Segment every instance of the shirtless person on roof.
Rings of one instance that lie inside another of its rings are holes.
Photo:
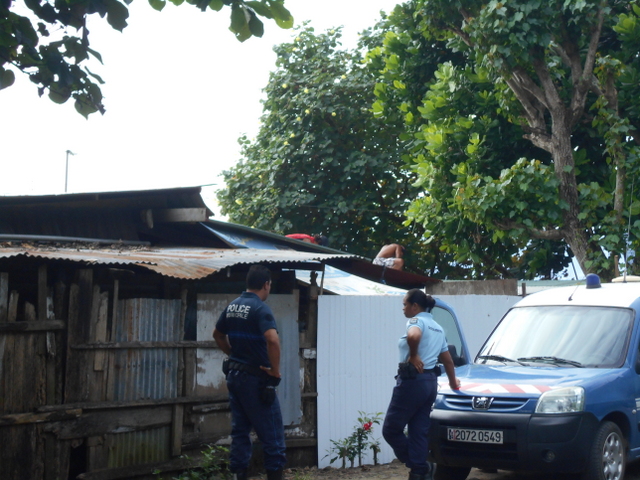
[[[398,244],[392,243],[394,244],[388,244],[383,246],[373,261],[373,264],[395,269],[402,270],[404,263],[402,257],[404,253],[404,247]]]

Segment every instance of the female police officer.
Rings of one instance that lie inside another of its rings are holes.
[[[433,318],[430,312],[435,305],[435,299],[418,289],[409,290],[403,300],[403,311],[408,320],[406,326],[406,333],[399,341],[400,362],[397,379],[383,425],[383,435],[388,444],[392,447],[397,458],[410,469],[409,480],[429,480],[433,478],[432,468],[427,460],[428,446],[429,416],[437,391],[436,361],[443,363],[451,389],[459,389],[461,383],[455,376],[454,364],[451,358],[443,329]],[[403,432],[408,426],[408,436]]]

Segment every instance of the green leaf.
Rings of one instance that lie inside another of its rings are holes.
[[[271,8],[272,13],[277,25],[283,29],[287,29],[292,28],[294,24],[294,20],[290,12],[284,6],[282,1],[276,0],[269,0],[269,4]]]
[[[257,1],[246,1],[245,4],[251,8],[259,15],[269,19],[273,19],[273,15],[271,10],[268,5],[264,4],[263,2]]]
[[[93,55],[100,63],[103,63],[101,54],[99,52],[87,47],[87,51]]]
[[[49,92],[49,97],[54,103],[63,104],[68,100],[70,96],[70,92],[66,89],[61,88],[54,84],[51,88]]]
[[[248,29],[248,25],[249,15],[242,5],[235,4],[232,6],[231,21],[230,30],[238,35],[244,29]]]
[[[103,84],[105,83],[101,76],[98,75],[93,73],[92,71],[87,68],[85,68],[87,74],[93,78],[99,82],[97,83]]]
[[[249,11],[250,17],[249,24],[248,24],[251,34],[256,37],[262,37],[264,32],[264,26],[262,21],[251,11]]]
[[[10,86],[14,83],[15,79],[15,75],[13,71],[9,70],[4,70],[1,66],[0,69],[0,90],[1,90]]]
[[[148,0],[151,7],[156,10],[158,11],[162,11],[166,5],[166,1],[164,0]]]
[[[94,113],[98,110],[91,103],[81,98],[77,98],[74,104],[76,111],[86,118],[92,113]]]
[[[209,5],[208,3],[209,8],[210,8],[215,11],[219,11],[223,8],[224,4],[222,0],[210,0]]]
[[[106,0],[107,14],[107,21],[115,30],[122,31],[127,25],[126,21],[129,15],[127,7],[116,0]]]

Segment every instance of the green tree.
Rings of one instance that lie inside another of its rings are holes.
[[[498,104],[486,91],[492,88],[486,74],[475,74],[466,56],[447,47],[446,41],[426,34],[420,26],[423,21],[414,1],[398,6],[389,18],[383,47],[372,49],[368,54],[369,61],[381,63],[381,82],[376,87],[377,102],[372,106],[377,116],[391,122],[404,121],[407,152],[420,179],[417,184],[423,192],[413,203],[408,212],[410,221],[424,225],[428,244],[453,260],[449,275],[457,279],[549,276],[564,269],[569,260],[565,246],[559,242],[538,241],[534,253],[523,254],[523,245],[515,239],[504,238],[497,242],[492,232],[483,225],[463,216],[453,201],[457,194],[455,184],[468,171],[480,170],[488,174],[499,175],[501,170],[510,166],[514,154],[524,156],[534,154],[537,149],[523,139],[521,128],[494,114]],[[476,136],[484,134],[482,145],[484,154],[470,157],[468,151],[477,148],[477,143],[468,148],[470,135]],[[509,150],[503,147],[505,143],[511,144]]]
[[[457,227],[456,233],[478,229],[473,241],[506,267],[505,255],[513,256],[512,265],[525,269],[524,262],[561,266],[566,263],[568,245],[584,271],[594,271],[610,277],[613,271],[610,255],[627,253],[627,241],[636,249],[640,222],[633,222],[628,240],[625,233],[629,216],[640,211],[633,182],[638,172],[638,58],[640,30],[638,5],[628,1],[515,0],[493,1],[461,0],[418,0],[408,3],[414,11],[413,26],[406,28],[406,11],[394,11],[396,30],[389,34],[379,55],[386,61],[375,109],[379,116],[393,118],[404,109],[407,132],[412,138],[411,155],[425,193],[408,211],[412,220],[427,225]],[[398,44],[404,44],[418,56],[459,55],[442,61],[420,97],[402,94],[414,71],[398,52]],[[478,249],[468,243],[459,247],[462,254],[483,265]],[[505,251],[501,254],[482,240],[488,240]]]
[[[323,233],[329,237],[329,246],[372,257],[383,243],[391,240],[403,243],[413,255],[406,263],[417,265],[420,252],[420,271],[432,266],[434,259],[426,259],[418,246],[423,232],[419,226],[403,227],[404,213],[416,191],[411,185],[416,176],[403,169],[401,133],[403,125],[376,121],[371,112],[377,66],[364,63],[359,49],[352,51],[340,48],[340,29],[316,35],[311,27],[299,29],[294,40],[276,47],[277,63],[265,90],[266,96],[260,130],[255,140],[241,139],[243,157],[236,166],[224,173],[226,188],[217,194],[223,213],[235,222],[281,233]],[[361,48],[367,50],[379,44],[379,33],[370,31],[361,36]]]
[[[88,15],[96,14],[103,18],[115,29],[121,31],[127,26],[128,10],[127,6],[133,0],[80,0],[68,1],[24,0],[24,4],[8,0],[0,0],[0,89],[11,86],[15,80],[15,71],[25,73],[37,87],[40,96],[47,92],[50,99],[57,103],[63,103],[73,97],[76,110],[85,117],[97,111],[104,112],[100,86],[104,81],[85,65],[91,56],[101,62],[100,54],[90,47],[88,30],[86,24]],[[187,3],[203,11],[209,8],[218,11],[226,7],[231,11],[230,29],[241,42],[253,36],[261,37],[263,33],[263,24],[260,17],[272,19],[282,28],[292,28],[293,19],[281,0],[187,0]],[[151,7],[157,10],[163,10],[167,0],[149,0]],[[176,5],[181,5],[185,0],[169,0]]]

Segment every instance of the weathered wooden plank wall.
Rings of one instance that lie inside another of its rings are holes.
[[[108,267],[84,268],[42,264],[21,270],[0,271],[0,446],[0,470],[10,478],[28,478],[32,480],[66,480],[81,474],[81,478],[100,480],[149,474],[153,469],[168,470],[189,466],[181,456],[187,450],[195,463],[202,446],[229,438],[231,422],[226,389],[223,381],[218,389],[202,388],[203,358],[216,359],[210,367],[219,372],[222,357],[210,335],[216,313],[198,311],[196,285],[154,277],[150,285],[133,278],[112,276]],[[285,295],[272,297],[287,354],[283,358],[288,374],[282,394],[290,420],[288,445],[297,448],[289,460],[306,464],[315,464],[316,401],[315,364],[316,307],[299,306],[297,289]],[[200,329],[206,330],[206,337],[185,341],[185,318],[189,308],[196,312]],[[149,291],[154,298],[143,297]]]
[[[45,421],[49,418],[32,414],[38,407],[56,399],[56,377],[55,364],[57,352],[55,332],[62,328],[60,322],[51,321],[53,314],[49,314],[46,283],[46,268],[41,268],[34,281],[38,286],[38,306],[45,312],[39,316],[31,303],[25,301],[22,318],[18,318],[18,293],[9,289],[9,272],[0,272],[0,446],[0,471],[3,478],[43,478],[45,442],[38,423]]]

